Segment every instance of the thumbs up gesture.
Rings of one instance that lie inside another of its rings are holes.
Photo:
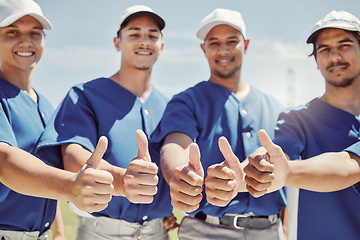
[[[169,180],[171,200],[173,207],[186,212],[190,212],[194,211],[198,208],[200,203],[202,199],[202,188],[204,176],[204,171],[202,165],[200,161],[200,151],[198,145],[195,143],[191,143],[189,147],[189,154],[188,158],[189,160],[187,164],[174,169],[171,179]]]
[[[148,149],[148,142],[147,138],[145,134],[142,130],[137,130],[136,135],[138,147],[138,156],[132,160],[128,166],[126,171],[123,177],[123,184],[125,197],[132,203],[151,203],[153,200],[153,196],[157,193],[158,175],[157,177],[158,168],[156,164],[151,162],[151,158]]]
[[[71,195],[73,196],[71,202],[76,205],[80,209],[89,212],[97,212],[102,210],[106,208],[108,204],[112,197],[112,193],[114,188],[112,184],[113,180],[113,175],[109,172],[98,169],[99,164],[103,156],[106,151],[108,142],[106,137],[101,137],[98,142],[97,146],[91,156],[84,165],[80,171],[76,174],[76,178],[73,186]]]
[[[207,176],[205,180],[206,192],[206,197],[208,202],[214,205],[219,206],[225,206],[237,195],[240,190],[245,189],[244,175],[243,171],[242,166],[239,160],[233,152],[229,143],[225,137],[220,137],[218,142],[220,150],[226,160],[221,163],[212,165],[207,170]]]
[[[286,181],[289,170],[289,165],[288,160],[286,155],[281,148],[281,147],[273,143],[271,139],[267,134],[265,130],[260,130],[258,133],[259,139],[263,147],[259,148],[252,154],[248,158],[248,165],[244,169],[246,175],[245,180],[247,183],[247,189],[251,195],[255,197],[259,197],[267,193],[272,192],[278,190],[284,186]]]

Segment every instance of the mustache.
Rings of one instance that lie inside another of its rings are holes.
[[[326,67],[326,70],[330,70],[328,69],[339,66],[344,66],[345,67],[350,66],[350,64],[346,62],[340,62],[336,63],[333,63]]]

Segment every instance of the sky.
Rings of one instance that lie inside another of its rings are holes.
[[[242,67],[242,79],[254,87],[274,96],[286,106],[303,104],[324,93],[324,80],[317,68],[314,58],[309,56],[313,46],[305,43],[314,24],[332,10],[345,10],[360,18],[360,0],[354,0],[254,0],[250,1],[236,0],[184,0],[180,1],[164,0],[64,0],[58,1],[36,0],[53,26],[53,30],[46,32],[45,53],[33,72],[33,85],[35,89],[49,99],[54,107],[58,105],[72,86],[101,77],[109,77],[119,70],[120,66],[121,53],[117,52],[113,43],[123,11],[128,7],[138,4],[146,5],[150,7],[165,20],[166,25],[163,31],[165,41],[163,52],[154,66],[152,74],[152,82],[155,87],[170,97],[202,81],[208,80],[210,73],[206,59],[200,47],[201,41],[196,38],[196,32],[202,19],[216,8],[225,8],[239,11],[244,19],[250,41]]]

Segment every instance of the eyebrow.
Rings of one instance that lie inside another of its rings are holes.
[[[232,37],[228,37],[227,40],[236,39],[236,40],[241,39],[239,37],[235,36],[230,36]],[[209,38],[208,41],[216,40],[219,38],[217,37],[211,37],[213,38]]]
[[[12,24],[10,25],[9,25],[3,28],[18,28],[18,26]],[[35,26],[36,27],[32,27],[34,28],[32,29],[43,30],[43,27],[39,27]]]
[[[131,30],[138,31],[142,29],[139,27],[130,27],[129,30]],[[148,31],[153,32],[159,33],[159,30],[155,29],[151,29]]]

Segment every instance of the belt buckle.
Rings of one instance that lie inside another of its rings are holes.
[[[244,227],[238,226],[237,224],[237,220],[240,218],[248,218],[248,216],[244,215],[235,215],[233,221],[233,227],[236,229],[244,230],[246,228]]]

